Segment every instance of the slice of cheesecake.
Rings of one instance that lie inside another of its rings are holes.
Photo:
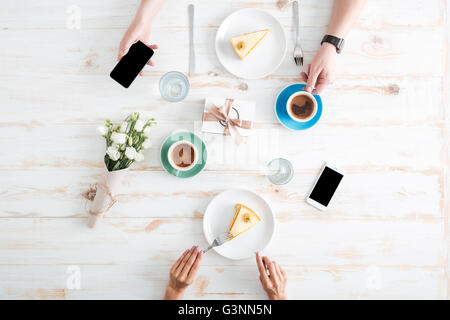
[[[231,240],[242,233],[248,230],[254,226],[261,221],[261,218],[253,211],[249,208],[241,204],[236,204],[235,209],[236,207],[235,216],[228,232],[233,236],[228,240]]]
[[[236,53],[241,59],[245,59],[248,55],[263,38],[267,35],[270,30],[267,29],[232,37],[231,42],[233,48]]]

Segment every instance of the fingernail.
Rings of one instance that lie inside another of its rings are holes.
[[[194,246],[189,250],[194,250],[195,248],[195,246]]]
[[[259,252],[255,252],[256,256],[256,257],[260,257],[260,256]]]

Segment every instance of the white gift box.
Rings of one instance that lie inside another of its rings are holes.
[[[232,119],[240,119],[249,124],[249,128],[236,127],[238,132],[242,136],[250,136],[252,132],[255,110],[255,102],[242,100],[233,100],[231,106],[229,117]],[[225,129],[226,125],[224,121],[211,121],[213,120],[206,121],[205,117],[208,113],[209,108],[214,107],[221,107],[225,105],[227,98],[215,98],[209,97],[205,99],[205,105],[202,128],[202,132],[206,132],[220,134],[224,134]]]

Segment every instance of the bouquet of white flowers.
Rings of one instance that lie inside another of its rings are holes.
[[[146,121],[141,120],[139,113],[135,112],[126,118],[120,125],[116,125],[110,122],[110,120],[106,120],[105,125],[98,128],[98,132],[106,139],[106,154],[104,158],[105,164],[109,172],[128,168],[135,161],[139,162],[144,160],[143,149],[151,148],[151,144],[149,136],[150,131],[150,127],[156,124],[155,119],[153,118]]]
[[[104,126],[98,127],[97,132],[104,137],[106,141],[106,154],[104,158],[104,162],[107,170],[104,182],[95,184],[94,189],[93,203],[89,212],[88,226],[92,228],[98,221],[116,202],[115,195],[119,186],[131,164],[144,160],[143,150],[151,147],[151,142],[149,136],[151,126],[156,124],[153,118],[146,121],[141,120],[139,113],[135,112],[127,117],[121,124],[113,124],[107,119]]]

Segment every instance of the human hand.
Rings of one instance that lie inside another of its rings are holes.
[[[285,292],[287,280],[287,276],[285,272],[281,266],[274,261],[272,261],[266,256],[262,257],[256,252],[256,260],[260,275],[260,281],[270,300],[286,300],[287,296]]]
[[[164,299],[167,300],[178,300],[183,298],[184,294],[186,288],[193,283],[196,274],[199,268],[201,260],[203,255],[203,251],[199,250],[198,246],[195,246],[190,249],[185,251],[179,258],[172,267],[170,271],[170,278],[169,283],[167,287]]]
[[[320,94],[326,86],[331,84],[334,82],[336,74],[336,58],[337,54],[336,49],[333,45],[324,42],[320,49],[309,66],[307,75],[304,71],[300,74],[306,83],[306,87],[304,87],[304,90],[314,94]]]
[[[151,24],[148,20],[142,19],[137,16],[133,21],[129,28],[127,30],[122,39],[120,43],[118,55],[117,60],[119,61],[123,56],[127,54],[131,46],[139,40],[146,44],[150,48],[154,50],[158,49],[158,45],[149,45],[149,40],[151,32]],[[147,64],[151,66],[154,66],[153,60],[149,60]],[[140,73],[141,77],[143,74],[141,71]]]

